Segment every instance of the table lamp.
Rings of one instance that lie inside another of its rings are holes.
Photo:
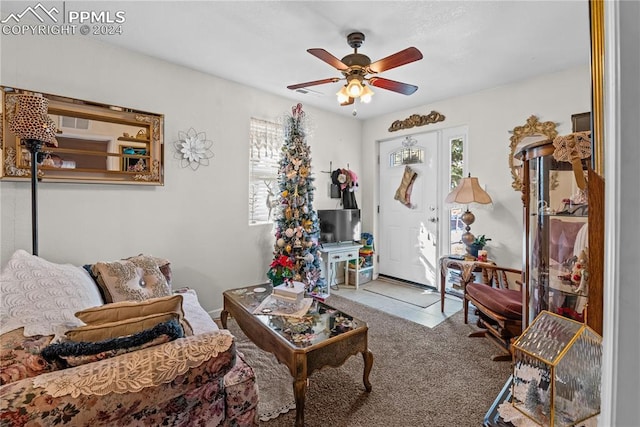
[[[465,230],[461,237],[462,242],[467,246],[467,250],[469,253],[469,246],[474,242],[475,237],[470,231],[470,225],[474,223],[475,219],[475,215],[469,210],[468,205],[473,203],[482,204],[489,204],[493,202],[487,192],[483,190],[478,181],[479,179],[470,175],[466,178],[462,178],[458,185],[453,189],[445,199],[445,203],[462,205],[466,205],[466,210],[461,217],[462,222],[466,225]]]
[[[25,146],[30,152],[31,174],[32,228],[32,249],[33,255],[38,255],[37,199],[37,183],[38,179],[37,172],[38,155],[43,145],[58,147],[58,143],[55,137],[56,129],[55,122],[47,115],[48,107],[48,100],[42,96],[21,94],[16,96],[17,100],[13,116],[9,121],[9,130],[21,139],[21,145]]]

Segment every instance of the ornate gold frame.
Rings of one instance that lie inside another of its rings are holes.
[[[527,119],[526,125],[516,126],[513,130],[513,134],[510,139],[510,143],[509,166],[511,170],[512,180],[512,187],[521,193],[523,185],[518,165],[515,164],[515,156],[518,145],[524,137],[536,135],[544,135],[548,139],[554,139],[557,135],[556,124],[550,121],[544,122],[540,122],[534,114]]]
[[[110,183],[153,185],[163,185],[164,175],[163,171],[164,161],[163,137],[164,115],[133,110],[129,108],[119,107],[63,97],[44,93],[39,93],[49,100],[48,115],[94,121],[99,125],[108,127],[114,133],[102,133],[98,135],[111,142],[111,148],[98,155],[106,161],[104,168],[91,169],[50,167],[43,164],[38,166],[38,176],[41,181],[58,182]],[[15,180],[30,179],[31,172],[28,159],[24,159],[24,150],[18,137],[9,131],[8,124],[14,115],[17,96],[22,93],[33,94],[33,91],[0,86],[2,101],[2,109],[0,113],[0,179]],[[48,152],[61,155],[96,156],[96,150],[84,148],[63,149],[59,148],[46,148]],[[138,157],[144,160],[146,167],[135,170],[109,167],[114,164],[125,158],[137,161]],[[119,151],[126,146],[146,146],[146,155],[132,156]],[[74,136],[80,140],[91,139],[96,136],[88,133]],[[137,129],[138,135],[119,132],[124,128]],[[66,134],[59,131],[58,139]]]
[[[602,177],[604,176],[604,100],[603,92],[604,90],[604,20],[604,4],[603,0],[590,0],[589,4],[590,8],[591,70],[592,90],[592,126],[593,168],[596,173]]]

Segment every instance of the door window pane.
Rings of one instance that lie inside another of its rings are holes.
[[[463,138],[457,138],[449,140],[450,163],[450,190],[455,189],[463,176],[464,164],[464,142]],[[463,208],[454,208],[450,210],[450,253],[455,254],[464,254],[466,251],[466,247],[461,241],[461,237],[465,230],[465,224],[462,222],[461,217],[463,212]]]
[[[424,162],[424,150],[415,146],[417,141],[408,135],[402,142],[402,148],[394,152],[389,155],[389,165],[392,167],[411,164],[422,163]]]

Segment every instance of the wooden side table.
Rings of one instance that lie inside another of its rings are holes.
[[[441,284],[440,282],[441,305],[441,312],[444,312],[445,291],[446,279],[449,269],[459,270],[461,272],[460,277],[460,284],[464,292],[467,284],[474,281],[473,271],[482,271],[484,284],[490,282],[485,267],[497,265],[491,260],[484,262],[473,260],[470,261],[462,259],[451,258],[448,256],[442,256],[440,260]]]

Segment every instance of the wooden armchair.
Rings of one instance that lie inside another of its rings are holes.
[[[483,279],[486,283],[468,283],[464,289],[464,323],[468,322],[469,301],[477,308],[478,320],[477,324],[483,331],[473,333],[469,336],[486,336],[487,332],[499,342],[501,348],[505,349],[509,352],[491,358],[495,360],[511,360],[510,345],[512,340],[519,336],[522,331],[522,270],[497,266],[485,266],[483,273]]]

